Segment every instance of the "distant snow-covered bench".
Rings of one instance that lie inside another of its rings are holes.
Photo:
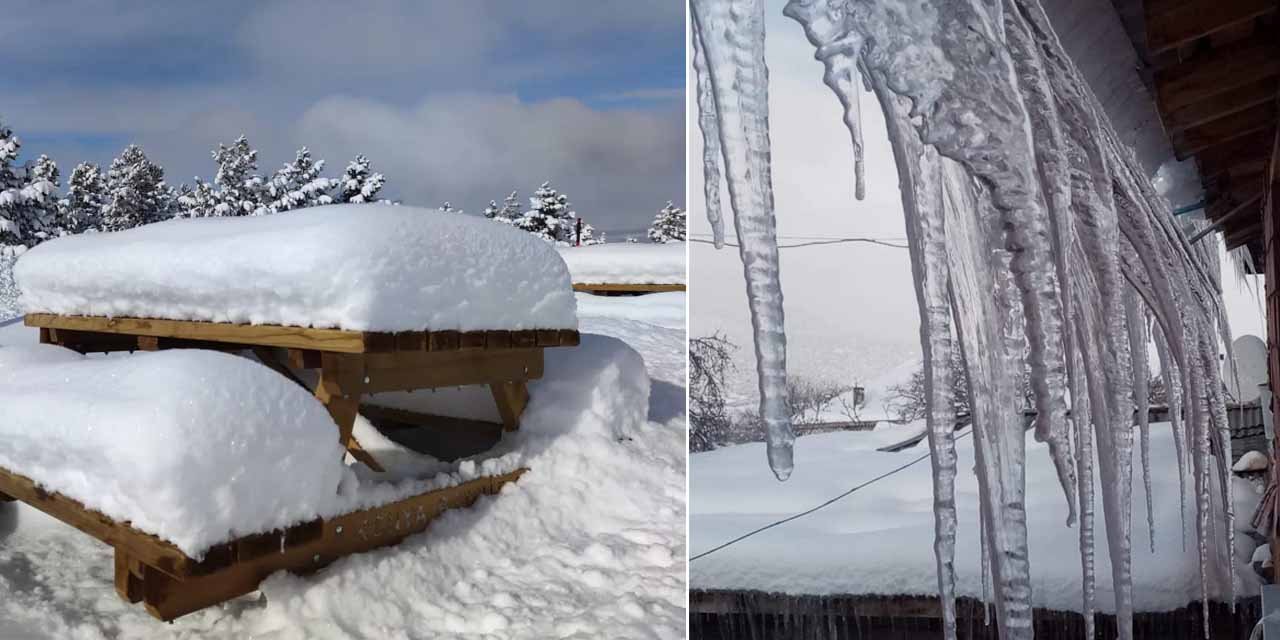
[[[574,290],[592,293],[643,293],[669,291],[684,291],[686,287],[686,245],[682,241],[661,244],[622,243],[560,248],[560,253],[568,267],[572,277]]]

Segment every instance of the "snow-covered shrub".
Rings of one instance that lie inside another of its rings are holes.
[[[647,234],[651,242],[658,243],[664,243],[674,241],[684,241],[686,237],[686,213],[679,207],[674,206],[672,202],[668,201],[655,217],[653,222]]]

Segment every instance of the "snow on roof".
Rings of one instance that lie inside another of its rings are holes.
[[[300,326],[366,331],[575,329],[577,325],[569,272],[555,250],[530,234],[481,218],[410,207],[373,204],[313,207],[269,216],[173,220],[116,233],[70,236],[47,242],[26,253],[14,268],[25,312]]]
[[[605,284],[686,284],[686,244],[682,242],[670,242],[662,244],[614,243],[576,247],[561,247],[559,251],[570,271],[574,283]]]
[[[48,490],[58,492],[112,518],[170,541],[187,554],[197,558],[211,546],[237,537],[307,521],[336,498],[344,470],[336,427],[324,408],[305,390],[261,365],[239,357],[210,351],[180,350],[90,359],[66,349],[49,345],[0,347],[0,405],[5,409],[0,423],[0,467],[28,478]]]
[[[760,534],[691,563],[691,589],[759,590],[797,595],[937,595],[930,463],[926,460],[855,493],[821,511]],[[925,443],[895,454],[875,451],[894,435],[892,428],[868,432],[840,432],[797,438],[795,472],[786,483],[776,481],[764,462],[763,443],[736,446],[693,455],[690,464],[690,554],[695,555],[750,530],[814,506],[858,484],[927,453]],[[1199,567],[1196,554],[1193,503],[1188,499],[1187,548],[1183,550],[1174,446],[1169,423],[1151,424],[1151,458],[1156,530],[1156,552],[1150,552],[1140,465],[1134,464],[1133,537],[1134,602],[1138,611],[1172,610],[1199,598]],[[1035,606],[1063,610],[1080,610],[1082,591],[1078,528],[1066,528],[1064,497],[1046,448],[1028,432],[1026,474],[1032,586]],[[956,553],[957,596],[982,597],[976,477],[972,436],[957,441],[958,469],[956,496],[959,518]],[[1109,613],[1114,607],[1099,488],[1095,534],[1098,606]],[[1237,533],[1237,577],[1240,595],[1257,595],[1259,583],[1246,565],[1255,545],[1242,533]],[[1237,527],[1243,531],[1259,498],[1256,486],[1237,478],[1235,487]],[[1211,576],[1210,594],[1226,595],[1225,564],[1220,560]]]

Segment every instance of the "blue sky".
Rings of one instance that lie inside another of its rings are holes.
[[[164,168],[171,184],[212,177],[211,147],[244,133],[259,150],[260,170],[273,170],[305,144],[336,174],[355,153],[364,153],[388,179],[387,195],[434,207],[446,200],[473,212],[515,189],[526,195],[548,178],[569,195],[578,212],[600,229],[642,229],[667,199],[683,205],[685,52],[683,0],[539,0],[321,2],[305,0],[267,2],[169,3],[153,6],[139,2],[34,2],[0,24],[0,58],[6,61],[0,77],[0,118],[21,136],[25,158],[47,152],[67,173],[80,160],[107,164],[126,143],[137,143]]]

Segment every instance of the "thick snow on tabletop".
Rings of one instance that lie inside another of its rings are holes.
[[[116,233],[71,236],[44,243],[22,256],[15,269],[23,309],[28,313],[153,318],[251,324],[269,324],[368,331],[576,329],[575,305],[568,270],[554,249],[532,235],[489,220],[410,207],[375,204],[345,204],[303,209],[269,216],[173,220]]]
[[[189,556],[200,557],[210,546],[244,535],[261,532],[307,520],[335,501],[344,470],[334,422],[311,395],[267,368],[243,358],[209,351],[170,351],[109,358],[85,358],[72,351],[49,345],[0,347],[0,468],[28,477],[43,488],[63,494],[118,521],[130,521],[134,527],[172,542]]]
[[[671,242],[662,244],[614,243],[576,247],[561,247],[559,251],[569,269],[574,283],[605,284],[686,284],[686,244],[682,242]]]
[[[930,463],[926,460],[875,483],[818,512],[757,535],[691,563],[691,589],[759,590],[797,595],[937,595]],[[763,443],[734,446],[691,456],[690,554],[694,555],[751,530],[818,504],[856,485],[928,453],[924,443],[895,454],[875,450],[918,432],[918,423],[863,432],[842,432],[801,437],[796,440],[796,473],[785,483],[779,483],[761,463]],[[1189,504],[1184,551],[1176,470],[1175,449],[1169,423],[1156,423],[1151,425],[1151,467],[1167,471],[1152,475],[1156,528],[1156,553],[1151,553],[1145,524],[1133,527],[1134,606],[1141,611],[1165,611],[1199,599],[1199,571],[1195,543],[1195,515]],[[1046,446],[1027,431],[1026,496],[1034,606],[1060,610],[1080,610],[1082,589],[1078,529],[1065,526],[1063,498]],[[982,598],[976,476],[972,435],[957,440],[958,469],[956,497],[960,517],[957,534],[956,595]],[[1244,533],[1237,531],[1239,595],[1257,595],[1259,586],[1247,563],[1253,548]],[[1109,558],[1104,544],[1096,553],[1099,609],[1114,612]],[[1236,513],[1250,514],[1260,498],[1257,488],[1237,478],[1235,486]],[[1225,558],[1220,558],[1210,574],[1210,596],[1227,598]],[[1145,496],[1140,483],[1134,490],[1133,511],[1136,523],[1147,513]],[[1105,522],[1097,520],[1095,539],[1105,539]],[[1236,519],[1238,529],[1249,528],[1247,516]]]

